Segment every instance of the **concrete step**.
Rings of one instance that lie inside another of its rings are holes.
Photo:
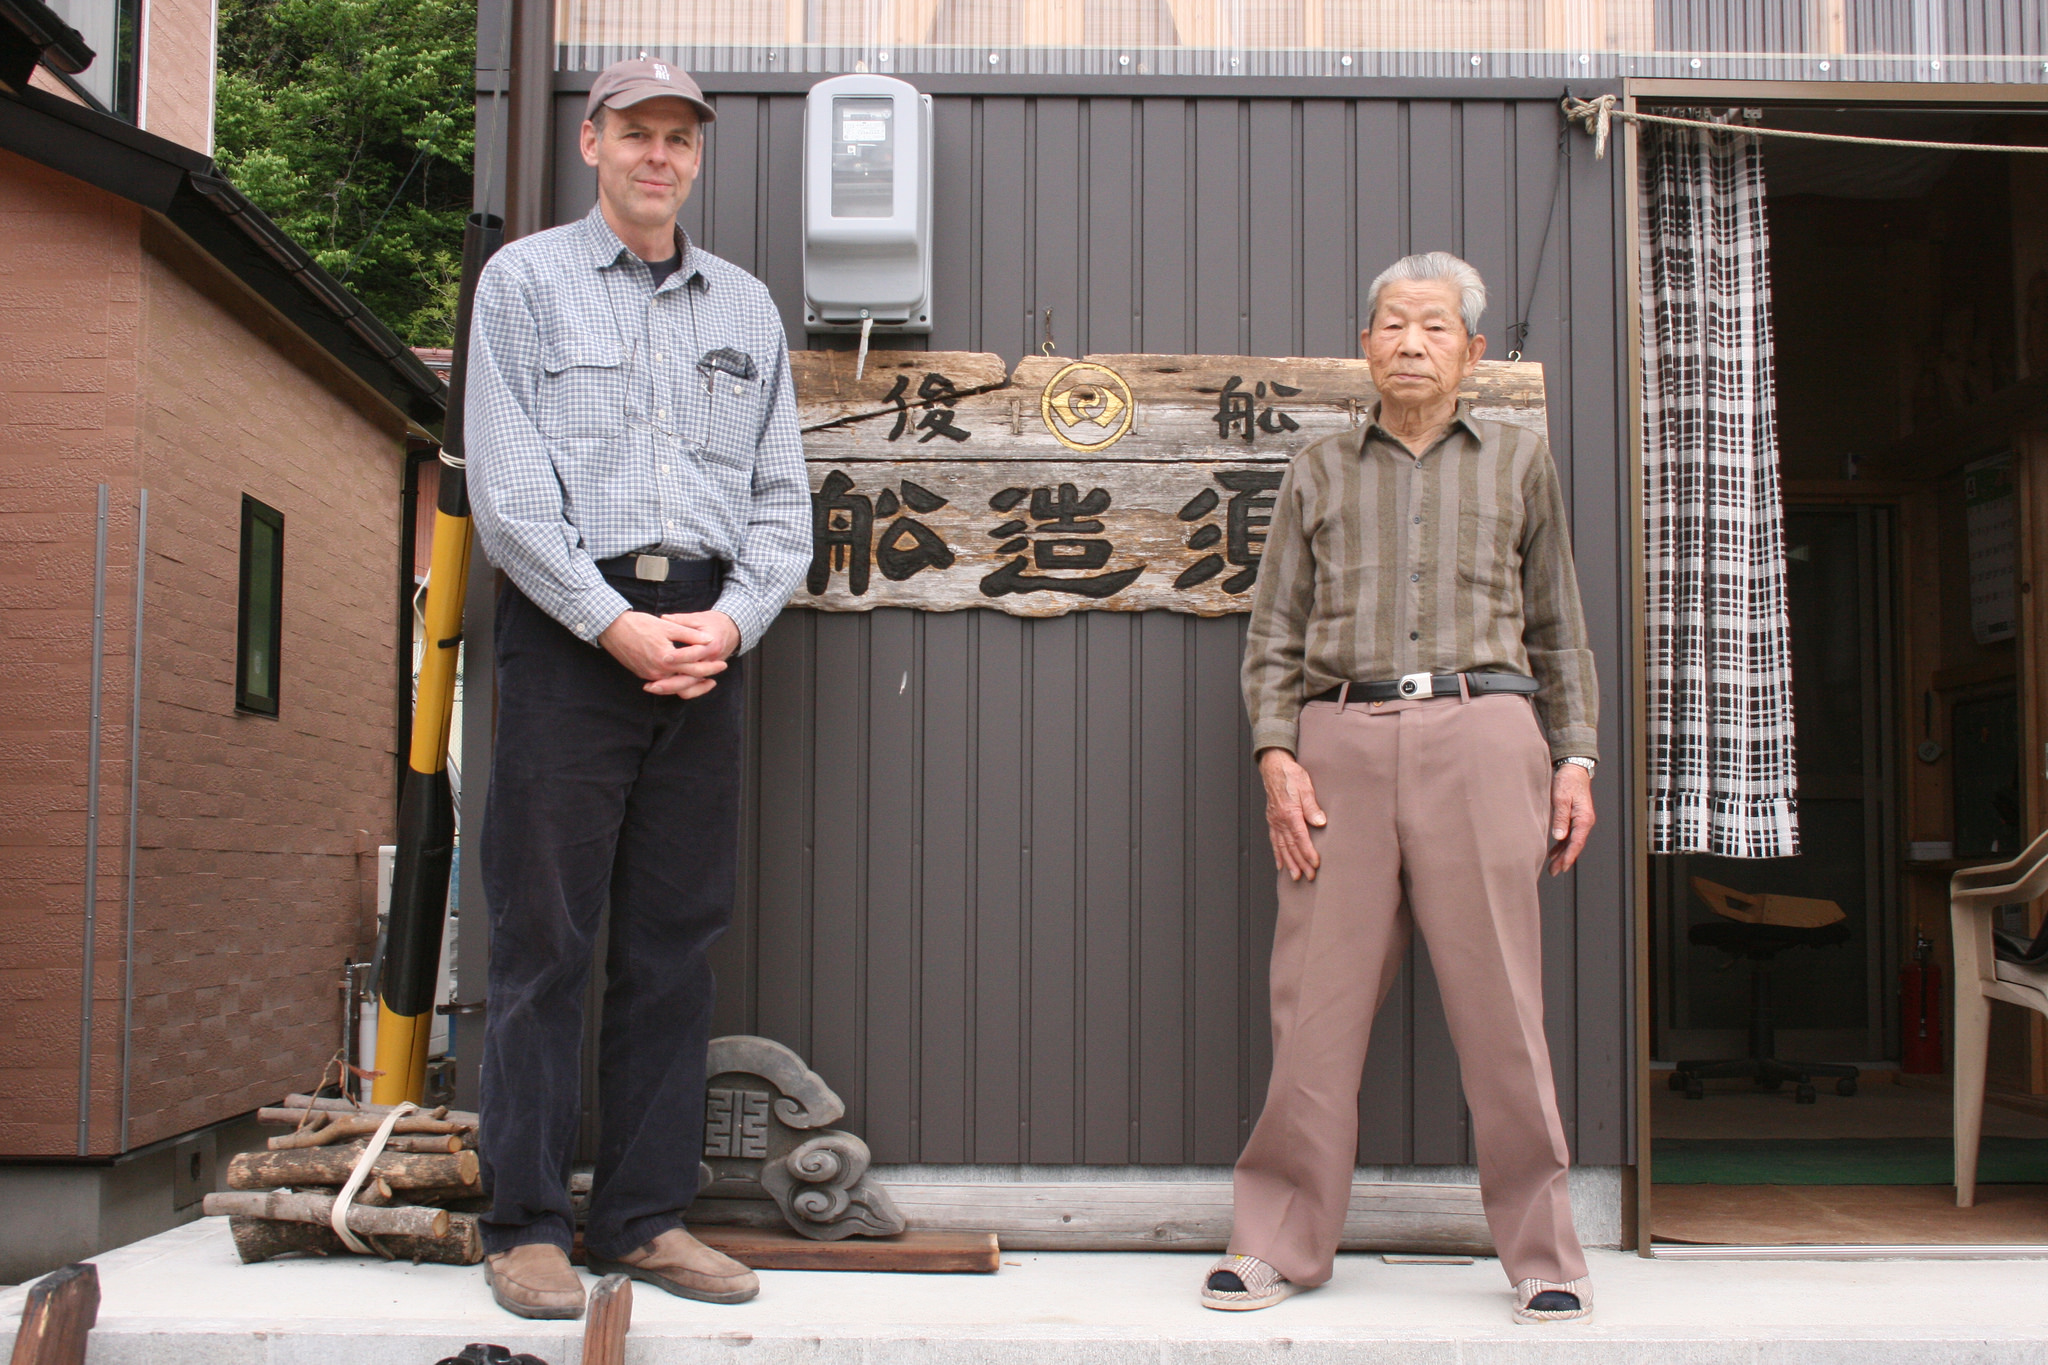
[[[1012,1252],[994,1277],[765,1272],[760,1299],[734,1308],[692,1304],[637,1285],[629,1350],[633,1365],[938,1365],[947,1361],[988,1365],[1354,1365],[1667,1365],[1931,1365],[2048,1360],[2048,1303],[2040,1261],[1662,1262],[1609,1251],[1592,1254],[1597,1316],[1590,1324],[1516,1326],[1499,1265],[1389,1265],[1369,1254],[1342,1256],[1333,1283],[1263,1312],[1231,1315],[1201,1309],[1194,1295],[1209,1254]],[[496,1309],[477,1269],[334,1259],[238,1264],[223,1219],[206,1219],[98,1257],[104,1301],[88,1359],[94,1365],[429,1365],[471,1341],[494,1341],[557,1365],[578,1365],[580,1323],[525,1323]],[[0,1351],[11,1344],[24,1290],[0,1291]]]

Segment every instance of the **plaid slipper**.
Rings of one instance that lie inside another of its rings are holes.
[[[1273,1267],[1255,1257],[1226,1255],[1213,1266],[1205,1279],[1199,1298],[1205,1307],[1226,1311],[1244,1311],[1270,1307],[1293,1293],[1297,1287],[1280,1276]],[[1241,1287],[1236,1289],[1226,1287],[1233,1281]],[[1216,1283],[1223,1278],[1223,1287]]]
[[[1589,1280],[1582,1278],[1560,1283],[1549,1282],[1531,1278],[1518,1282],[1515,1287],[1516,1305],[1513,1315],[1517,1323],[1532,1324],[1590,1318],[1592,1311],[1592,1299]],[[1577,1307],[1547,1307],[1551,1300],[1539,1305],[1535,1301],[1548,1294],[1572,1295],[1577,1301]]]

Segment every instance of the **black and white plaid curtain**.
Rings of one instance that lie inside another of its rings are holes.
[[[1644,489],[1646,526],[1649,780],[1653,853],[1699,852],[1746,858],[1790,856],[1799,852],[1792,690],[1769,301],[1769,258],[1761,142],[1738,125],[1726,131],[1640,125]],[[1726,110],[1709,116],[1725,124],[1738,118]]]

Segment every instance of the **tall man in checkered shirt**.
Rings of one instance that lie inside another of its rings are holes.
[[[598,206],[582,220],[510,243],[486,266],[476,291],[466,411],[475,524],[487,555],[510,579],[496,606],[497,729],[480,853],[492,937],[482,1083],[482,1155],[493,1204],[482,1225],[488,1279],[498,1303],[523,1317],[579,1317],[585,1293],[567,1258],[572,1232],[568,1179],[579,1120],[584,994],[602,907],[611,906],[600,1064],[601,1131],[586,1237],[591,1268],[628,1273],[683,1297],[733,1304],[757,1293],[756,1276],[683,1230],[701,1159],[706,1052],[714,986],[706,953],[729,923],[734,892],[743,704],[738,657],[760,640],[810,562],[810,506],[784,335],[773,300],[753,276],[693,245],[675,222],[701,166],[703,131],[715,114],[688,75],[647,59],[615,63],[592,84],[581,153],[598,172]]]
[[[1570,868],[1592,829],[1598,698],[1557,473],[1542,435],[1477,417],[1458,393],[1486,349],[1477,329],[1487,293],[1475,269],[1445,252],[1402,258],[1371,283],[1362,342],[1379,400],[1363,426],[1310,443],[1291,463],[1276,499],[1249,624],[1242,679],[1280,882],[1271,976],[1273,1067],[1264,1111],[1235,1169],[1235,1220],[1228,1255],[1204,1280],[1201,1302],[1216,1309],[1260,1309],[1329,1278],[1348,1206],[1357,1143],[1358,1091],[1373,1018],[1395,978],[1411,929],[1425,938],[1459,1060],[1473,1127],[1484,1210],[1523,1323],[1585,1317],[1591,1292],[1568,1201],[1567,1152],[1544,1035],[1538,877]]]

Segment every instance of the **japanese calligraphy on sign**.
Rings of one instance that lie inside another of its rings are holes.
[[[872,352],[858,381],[848,352],[796,352],[792,356],[813,489],[813,562],[790,604],[828,610],[989,608],[1044,617],[1076,610],[1173,610],[1211,616],[1248,610],[1287,462],[1310,441],[1362,425],[1375,398],[1363,360],[1151,355],[1028,358],[1009,373],[995,356],[974,353]],[[1546,430],[1542,367],[1532,363],[1482,362],[1466,389],[1479,417]]]

